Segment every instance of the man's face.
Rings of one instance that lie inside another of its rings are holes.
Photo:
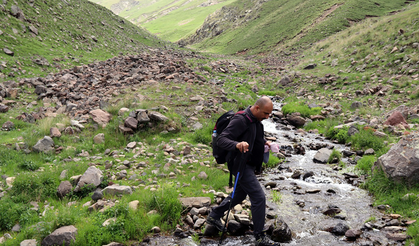
[[[273,109],[273,105],[272,104],[268,104],[261,107],[262,106],[256,106],[257,112],[255,116],[259,121],[261,121],[265,119],[268,119],[270,115],[271,114]]]

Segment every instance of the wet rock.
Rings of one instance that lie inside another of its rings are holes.
[[[300,127],[305,126],[303,125],[307,122],[306,121],[304,118],[297,114],[294,113],[292,114],[287,115],[287,121],[292,125],[296,127]]]
[[[406,234],[402,233],[387,233],[386,236],[388,239],[395,241],[399,241],[400,242],[405,241],[409,238],[408,237]]]
[[[313,159],[314,162],[321,163],[327,163],[333,151],[331,149],[323,148],[316,153]]]
[[[349,226],[341,222],[337,223],[336,225],[329,229],[329,232],[333,233],[333,234],[341,236],[341,235],[345,235],[346,232],[350,229]]]
[[[345,236],[348,240],[353,241],[354,241],[362,235],[362,231],[361,230],[357,230],[351,229],[345,232]]]
[[[324,215],[331,216],[335,216],[335,215],[340,213],[341,211],[341,209],[334,205],[328,205],[328,208],[322,212]]]
[[[288,225],[287,225],[283,219],[279,218],[277,218],[273,223],[269,225],[268,233],[270,234],[273,241],[287,243],[285,242],[290,242],[292,239],[292,232]]]

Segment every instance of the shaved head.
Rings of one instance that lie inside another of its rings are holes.
[[[260,121],[261,121],[268,118],[271,113],[273,109],[273,104],[270,98],[266,96],[261,96],[250,109],[253,115]]]
[[[263,108],[265,106],[269,104],[272,104],[272,102],[270,98],[266,96],[263,96],[261,97],[256,101],[254,105],[256,106],[257,104],[258,106]]]

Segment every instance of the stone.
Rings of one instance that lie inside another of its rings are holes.
[[[22,241],[20,244],[20,246],[37,246],[37,240],[35,239],[29,239]]]
[[[77,184],[76,188],[74,190],[75,192],[79,192],[83,186],[87,185],[95,187],[99,186],[103,180],[103,174],[101,170],[93,166],[90,166],[81,177]]]
[[[359,131],[357,127],[355,126],[350,126],[348,130],[348,136],[352,136],[358,133],[359,133]]]
[[[393,145],[389,151],[385,154],[379,157],[376,163],[376,165],[382,169],[386,175],[388,177],[396,182],[401,183],[406,182],[413,185],[419,183],[419,133],[413,133],[406,136],[400,140],[397,144]]]
[[[357,109],[362,107],[363,106],[362,102],[356,101],[352,103],[350,107],[352,109]]]
[[[200,179],[204,179],[205,181],[208,177],[208,175],[203,171],[199,173],[198,178]]]
[[[388,125],[394,126],[397,125],[401,124],[403,126],[408,129],[410,129],[410,128],[404,117],[401,112],[397,111],[394,111],[386,120],[383,124]]]
[[[161,231],[162,230],[158,227],[156,226],[152,228],[151,231],[151,232],[156,233],[160,233]]]
[[[300,127],[304,126],[304,125],[306,122],[306,120],[302,117],[298,115],[294,114],[290,114],[288,115],[287,116],[287,121],[292,125],[296,127]]]
[[[38,29],[36,28],[32,25],[29,26],[29,31],[36,35],[38,35]]]
[[[326,148],[322,148],[316,153],[313,159],[314,162],[321,163],[327,163],[333,151],[330,149]]]
[[[120,243],[116,242],[112,242],[110,243],[102,246],[125,246],[125,244]]]
[[[63,198],[68,194],[71,192],[72,188],[73,188],[71,183],[68,181],[62,181],[59,186],[57,190],[57,195],[59,198]]]
[[[167,121],[170,119],[168,118],[162,114],[158,112],[154,111],[152,111],[148,113],[149,118],[156,121],[163,122]]]
[[[285,76],[276,84],[278,85],[285,86],[291,83],[292,81],[290,77],[286,76]]]
[[[94,143],[96,144],[100,144],[105,143],[105,135],[104,133],[100,133],[96,135],[93,139]]]
[[[96,189],[98,190],[95,190],[91,197],[93,201],[97,201],[103,198],[104,197],[103,193],[101,189]]]
[[[179,198],[180,202],[182,203],[183,207],[195,207],[200,208],[206,206],[210,206],[211,204],[211,198],[207,197],[189,197],[185,198]]]
[[[4,53],[10,56],[14,56],[14,52],[11,50],[7,48],[3,48]]]
[[[206,221],[204,218],[199,218],[199,219],[195,221],[193,228],[196,229],[200,229],[202,226]]]
[[[122,108],[118,111],[118,115],[120,116],[122,116],[127,112],[129,112],[129,109],[124,107]]]
[[[288,225],[280,218],[276,218],[274,223],[270,225],[269,230],[271,230],[272,231],[271,236],[272,240],[278,242],[284,242],[282,243],[288,242],[292,240],[292,232]]]
[[[62,245],[69,246],[70,244],[75,242],[77,233],[77,228],[72,225],[68,226],[61,227],[57,229],[49,235],[45,237],[42,241],[41,246],[49,246]]]
[[[106,126],[107,123],[109,123],[112,117],[112,115],[107,112],[104,111],[100,109],[96,109],[89,112],[92,117],[93,121],[97,123],[103,127]]]
[[[9,107],[5,105],[0,103],[0,113],[4,113],[8,112],[9,108]]]
[[[129,117],[125,120],[124,125],[124,126],[130,128],[134,130],[136,130],[138,126],[138,120],[132,117]]]
[[[347,239],[353,241],[360,237],[362,235],[362,231],[360,230],[356,230],[350,229],[345,232],[345,237],[349,238]]]
[[[148,115],[148,111],[143,109],[137,109],[136,112],[136,119],[138,122],[139,123],[145,123],[150,121],[150,119]]]
[[[42,152],[47,153],[53,150],[54,150],[54,142],[51,137],[47,136],[45,136],[45,137],[37,142],[33,147],[33,151],[38,152]]]
[[[53,127],[51,128],[50,129],[50,137],[53,138],[59,138],[61,137],[61,133],[60,131],[57,127]]]
[[[126,195],[132,194],[132,190],[131,187],[127,186],[111,185],[112,186],[107,186],[103,191],[104,194],[112,195],[113,196],[118,195],[122,194],[120,195],[128,194]]]
[[[349,229],[349,226],[341,222],[337,223],[336,225],[331,228],[330,227],[330,232],[336,235],[345,235],[346,231],[350,230]]]
[[[129,208],[133,209],[134,211],[138,209],[139,203],[139,201],[138,200],[134,200],[134,201],[129,202]]]
[[[1,130],[2,129],[4,131],[10,131],[14,129],[15,127],[14,123],[10,121],[6,121],[2,126]]]

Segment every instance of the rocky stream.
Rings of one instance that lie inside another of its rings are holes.
[[[273,118],[263,121],[267,138],[281,145],[281,152],[287,159],[276,168],[265,170],[263,174],[259,176],[260,183],[265,189],[267,197],[267,226],[280,222],[282,230],[279,234],[288,234],[289,238],[279,236],[280,245],[302,245],[306,246],[329,245],[360,245],[365,246],[388,245],[404,245],[406,225],[406,221],[401,220],[399,215],[385,213],[386,206],[374,207],[372,198],[367,191],[358,187],[364,177],[356,174],[354,159],[349,147],[331,142],[318,134],[306,132],[286,124],[277,118]],[[187,246],[203,245],[214,246],[219,245],[219,235],[214,233],[212,237],[204,236],[200,238],[200,244],[193,240],[191,236],[182,238],[171,236],[167,237],[159,236],[148,239],[144,245],[182,245]],[[227,236],[223,241],[222,245],[231,246],[235,245],[254,246],[253,235],[248,231],[242,235],[232,236]],[[324,162],[320,149],[335,149],[344,154],[342,160],[346,167],[341,167],[337,164],[328,164]],[[279,195],[280,201],[274,202],[274,197]],[[276,103],[274,111],[277,111],[280,105]],[[202,232],[209,227],[204,224]],[[206,231],[203,235],[209,235]]]

